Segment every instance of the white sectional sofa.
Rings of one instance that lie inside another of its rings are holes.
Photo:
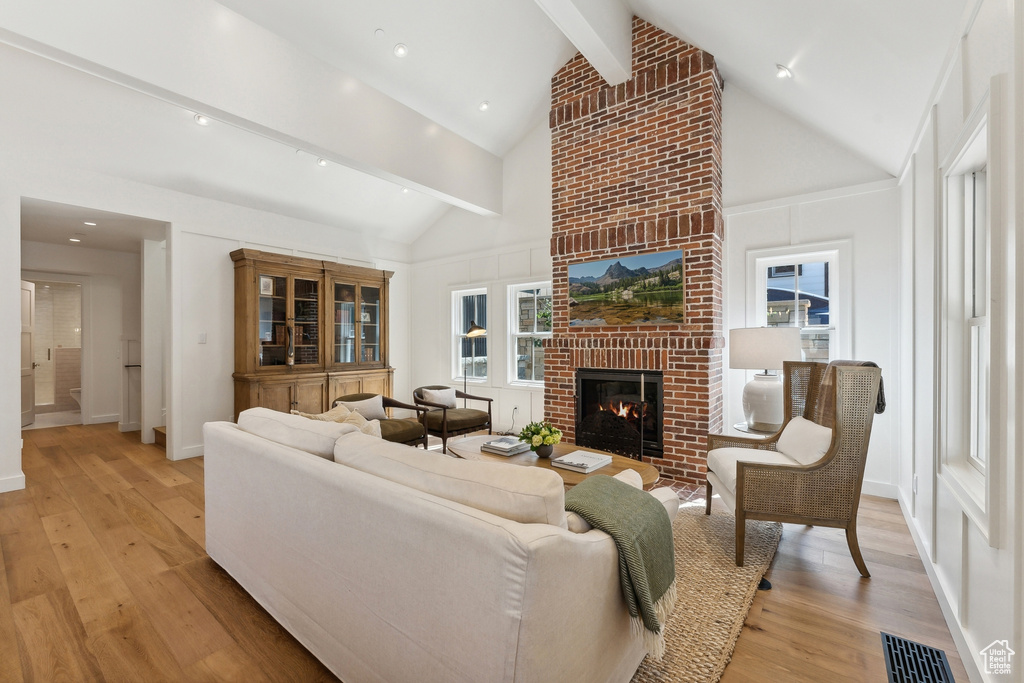
[[[628,681],[645,655],[640,641],[633,636],[619,581],[617,552],[610,536],[596,529],[576,534],[567,528],[562,480],[549,470],[488,462],[463,461],[356,433],[353,427],[255,409],[241,414],[238,424],[218,422],[205,424],[206,541],[208,554],[244,587],[265,609],[344,682],[573,682]],[[674,519],[679,501],[668,488],[656,492]]]

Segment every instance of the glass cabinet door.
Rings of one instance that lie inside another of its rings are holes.
[[[348,284],[334,283],[334,320],[333,363],[352,363],[356,361],[356,286]]]
[[[320,364],[319,349],[319,280],[295,277],[293,285],[293,313],[294,365],[316,365]]]
[[[381,358],[381,348],[380,305],[381,301],[380,288],[364,286],[360,288],[361,294],[360,302],[361,334],[361,361],[366,362],[378,362]]]
[[[259,351],[259,366],[285,365],[287,361],[288,334],[287,329],[287,277],[283,276],[261,274],[258,279],[259,285],[259,311],[258,316],[260,352]]]

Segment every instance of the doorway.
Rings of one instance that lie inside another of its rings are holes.
[[[77,283],[39,280],[28,280],[35,284],[35,321],[32,353],[35,366],[35,421],[25,429],[82,424],[82,286]]]

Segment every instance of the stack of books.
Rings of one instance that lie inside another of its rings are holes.
[[[527,451],[531,448],[528,443],[524,442],[513,436],[505,436],[487,441],[480,446],[481,451],[507,456],[509,456]]]
[[[586,474],[594,471],[611,463],[613,458],[610,455],[578,450],[551,460],[552,466],[558,467]]]

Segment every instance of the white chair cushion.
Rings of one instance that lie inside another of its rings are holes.
[[[795,465],[799,463],[780,452],[737,447],[726,447],[712,450],[708,454],[708,469],[715,473],[724,486],[731,492],[735,492],[736,486],[736,463],[740,461],[784,465]]]
[[[240,429],[265,439],[328,459],[333,456],[336,441],[342,435],[358,431],[358,427],[350,424],[323,421],[258,407],[246,410],[240,413],[237,424]]]
[[[432,451],[425,451],[355,433],[338,440],[334,450],[334,458],[336,462],[405,486],[521,523],[544,523],[566,528],[563,479],[551,470],[494,462],[461,460]]]
[[[795,417],[785,427],[776,444],[778,451],[786,455],[801,464],[808,465],[818,461],[827,452],[832,440],[832,430],[800,417]]]
[[[339,402],[339,405],[343,406],[353,412],[357,412],[368,420],[381,419],[387,419],[387,415],[383,407],[381,394],[360,401],[348,402]]]
[[[674,521],[679,509],[679,497],[670,487],[661,487],[648,492],[662,503],[669,515],[670,521]],[[569,531],[576,533],[585,533],[593,528],[590,524],[575,512],[566,511],[566,520]],[[612,476],[638,489],[643,489],[642,476],[634,470],[624,470]]]
[[[443,405],[449,408],[456,408],[456,391],[453,387],[448,389],[440,390],[423,389],[423,399],[428,402]]]

